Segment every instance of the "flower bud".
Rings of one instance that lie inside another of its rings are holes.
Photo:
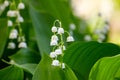
[[[64,68],[65,70],[65,63],[62,63],[61,65],[63,70]]]

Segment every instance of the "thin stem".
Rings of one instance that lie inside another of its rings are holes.
[[[9,64],[11,63],[3,59],[0,59],[5,63]]]
[[[70,37],[70,33],[66,31],[64,32],[67,33]]]

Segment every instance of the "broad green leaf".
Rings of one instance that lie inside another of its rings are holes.
[[[22,49],[20,50],[15,54],[9,57],[10,59],[15,61],[15,63],[20,64],[33,63],[38,63],[40,60],[40,55],[36,52],[35,51],[28,48],[24,48],[26,49]]]
[[[37,64],[23,64],[18,66],[24,69],[24,70],[32,74],[33,74],[37,66]]]
[[[24,77],[23,70],[22,69],[14,65],[10,65],[12,66],[9,66],[0,70],[0,80],[23,80],[23,75]]]
[[[51,34],[50,30],[51,31],[48,23],[43,14],[42,14],[38,12],[33,8],[31,4],[30,5],[30,14],[33,24],[36,35],[38,45],[39,49],[41,52],[42,55],[44,52],[49,53],[50,51],[50,45],[49,47],[50,41],[50,32]]]
[[[30,0],[33,7],[37,10],[43,13],[43,12],[49,14],[55,18],[56,19],[57,19],[61,20],[64,27],[65,28],[67,28],[71,22],[72,21],[71,16],[72,12],[71,14],[72,11],[71,10],[70,3],[69,5],[70,1],[66,0],[68,1],[64,0],[45,0],[47,1],[43,0],[39,0],[35,1],[34,0]]]
[[[97,62],[93,67],[90,73],[89,80],[120,80],[120,54],[112,57],[107,57],[103,58],[98,61]]]
[[[89,73],[92,67],[97,60],[105,56],[112,56],[120,53],[120,49],[119,46],[109,43],[105,43],[91,42],[77,42],[73,44],[65,51],[64,60],[65,63],[70,66],[75,73],[79,80],[88,80]]]
[[[48,56],[45,54],[42,59],[40,63],[38,65],[38,67],[37,67],[33,76],[33,80],[77,80],[76,76],[74,74],[70,68],[66,65],[66,67],[67,68],[63,69],[59,67],[53,66],[51,65],[52,61],[52,59]]]
[[[4,50],[7,39],[7,24],[6,26],[7,22],[6,24],[7,21],[4,19],[0,19],[0,59],[2,55]]]

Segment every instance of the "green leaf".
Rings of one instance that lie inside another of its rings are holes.
[[[37,64],[23,64],[18,66],[24,69],[24,70],[32,74],[33,74],[37,66]]]
[[[36,35],[38,45],[39,49],[41,52],[42,55],[44,52],[49,53],[50,51],[50,45],[49,47],[50,41],[50,36],[51,32],[49,31],[51,31],[48,23],[43,14],[40,13],[35,10],[31,5],[30,3],[30,9],[29,7],[30,11],[30,14],[33,24]]]
[[[90,73],[90,75],[89,80],[120,80],[120,54],[112,57],[107,57],[103,58],[98,61],[97,62],[93,67]]]
[[[0,37],[0,59],[2,55],[4,50],[7,39],[7,24],[6,26],[7,22],[6,24],[6,19],[0,19],[0,34],[1,32]]]
[[[42,59],[40,63],[38,65],[38,67],[37,67],[33,76],[33,80],[77,80],[76,76],[74,74],[70,68],[66,65],[66,68],[63,70],[62,68],[54,66],[51,65],[52,61],[52,59],[48,56],[45,54]]]
[[[27,48],[19,50],[16,54],[15,54],[11,56],[9,56],[10,59],[14,61],[16,62],[14,63],[20,64],[33,63],[38,63],[40,60],[40,55],[33,50],[29,49],[30,48]]]
[[[65,51],[64,60],[65,63],[70,66],[75,73],[79,80],[88,80],[88,77],[91,69],[95,62],[99,59],[105,56],[112,56],[120,53],[120,49],[119,46],[109,43],[105,43],[91,42],[77,42],[73,44]]]
[[[66,28],[67,28],[71,22],[72,21],[71,16],[72,13],[70,12],[72,12],[71,9],[70,5],[69,2],[70,4],[69,0],[65,1],[67,0],[45,0],[47,1],[43,0],[39,0],[35,1],[33,0],[28,1],[30,2],[31,1],[32,6],[37,10],[43,13],[46,13],[52,16],[56,19],[60,19],[58,20],[62,21],[62,23],[65,29]]]
[[[14,65],[10,65],[12,66],[9,66],[1,70],[0,71],[0,80],[23,80],[23,75],[24,77],[23,70],[22,69]]]

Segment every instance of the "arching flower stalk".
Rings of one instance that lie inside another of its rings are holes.
[[[16,48],[16,44],[12,41],[15,39],[17,39],[19,43],[18,46],[18,48],[27,48],[27,45],[25,41],[25,38],[22,31],[21,24],[22,23],[24,22],[24,19],[20,13],[21,10],[25,9],[25,6],[23,2],[19,2],[18,5],[14,2],[16,1],[14,0],[11,2],[10,1],[10,6],[8,7],[10,7],[7,13],[8,21],[8,27],[12,28],[11,32],[10,30],[9,39],[11,40],[8,44],[8,48],[11,49],[15,49]],[[14,46],[12,46],[11,47],[11,42],[12,44],[13,45],[14,43]]]
[[[51,37],[50,47],[51,46],[53,46],[53,49],[51,53],[50,51],[50,56],[53,60],[51,64],[53,65],[51,66],[60,66],[63,70],[65,68],[65,64],[62,59],[63,59],[64,54],[64,50],[66,50],[66,46],[65,48],[63,37],[64,33],[67,33],[68,35],[67,39],[66,37],[66,42],[73,42],[74,40],[74,38],[68,33],[70,32],[65,31],[62,27],[61,22],[58,20],[57,19],[54,23],[53,28],[52,26],[51,30],[53,34]],[[55,24],[59,23],[58,24],[58,25]]]

